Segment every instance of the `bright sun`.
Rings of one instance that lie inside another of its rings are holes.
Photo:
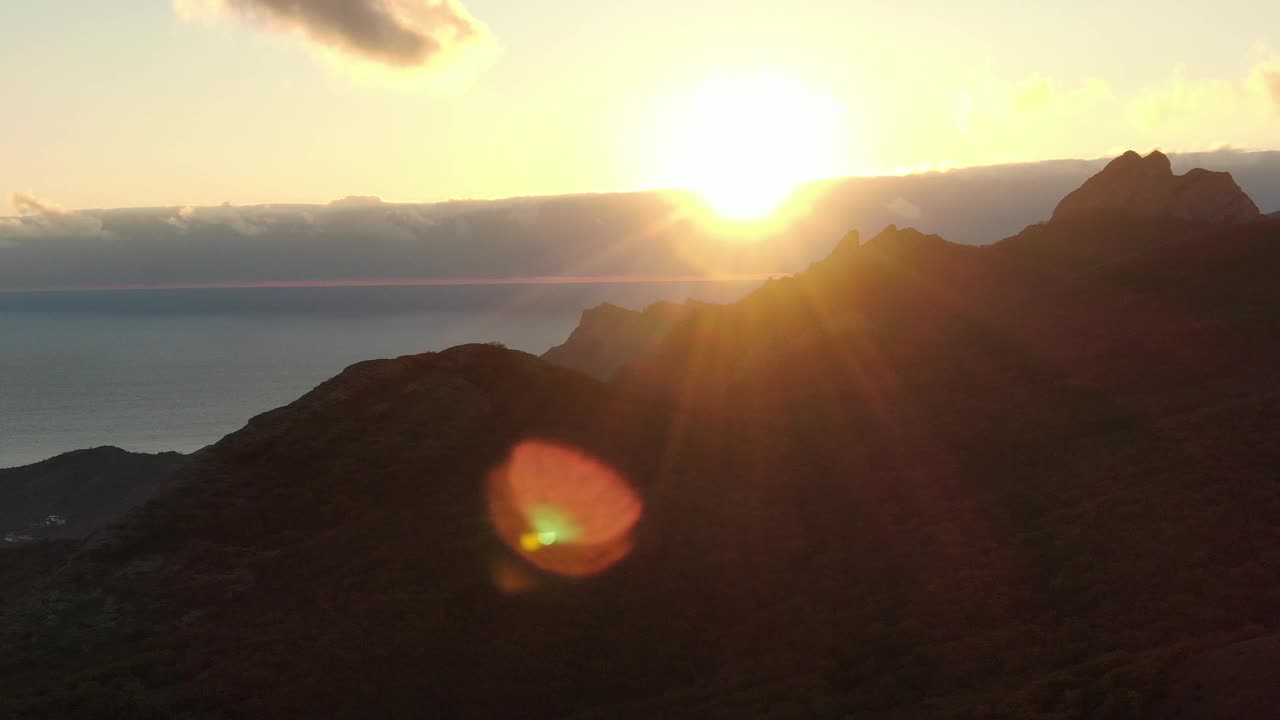
[[[842,109],[832,98],[791,80],[775,75],[746,80],[717,77],[706,82],[698,93],[689,122],[679,130],[673,149],[670,172],[673,184],[695,190],[720,216],[737,221],[757,220],[773,214],[801,183],[839,174],[839,158],[835,146],[841,131]]]

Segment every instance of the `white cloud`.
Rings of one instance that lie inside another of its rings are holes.
[[[248,212],[224,202],[222,206],[204,207],[183,207],[175,214],[164,221],[183,232],[189,232],[195,224],[223,225],[240,234],[248,236],[262,234],[266,229],[265,225],[250,218]]]
[[[1167,83],[1139,94],[1129,105],[1130,120],[1140,129],[1170,132],[1186,131],[1211,125],[1216,128],[1237,127],[1246,123],[1274,123],[1280,113],[1280,55],[1263,48],[1258,60],[1249,70],[1243,79],[1191,78],[1184,66],[1175,67]]]
[[[989,72],[972,79],[964,88],[952,94],[952,110],[956,129],[963,134],[980,127],[997,126],[1011,122],[1035,121],[1043,122],[1048,118],[1059,118],[1082,114],[1095,108],[1112,95],[1110,87],[1105,81],[1092,77],[1073,87],[1063,87],[1054,79],[1036,73],[1020,80],[1010,81]]]
[[[0,238],[11,240],[17,238],[62,237],[75,237],[84,238],[109,236],[108,232],[104,230],[101,219],[92,214],[67,210],[56,204],[44,201],[25,193],[14,193],[10,200],[18,213],[18,217],[0,218]]]
[[[923,210],[903,197],[898,196],[887,205],[887,209],[908,221],[917,221],[923,214]]]
[[[351,195],[340,199],[331,201],[328,205],[333,208],[353,208],[378,207],[385,204],[379,196],[363,195]]]

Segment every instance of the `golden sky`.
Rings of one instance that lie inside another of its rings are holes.
[[[1065,157],[1100,157],[1126,149],[1280,148],[1280,4],[1239,0],[1214,3],[1076,2],[1066,11],[1023,2],[950,3],[716,0],[541,0],[401,0],[343,5],[272,0],[186,0],[116,3],[81,0],[6,3],[0,10],[0,214],[11,213],[10,195],[22,193],[71,208],[325,201],[354,194],[417,201],[693,185],[728,212],[747,214],[796,181],[824,176],[891,172]]]

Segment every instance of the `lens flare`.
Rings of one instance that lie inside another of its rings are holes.
[[[492,577],[494,585],[500,592],[509,595],[518,595],[529,591],[536,587],[537,581],[531,569],[515,560],[507,557],[503,557],[496,560],[492,567]]]
[[[497,533],[510,548],[538,568],[561,575],[581,578],[601,572],[625,557],[633,547],[632,530],[643,513],[643,503],[624,477],[607,465],[577,449],[542,440],[524,440],[514,447],[506,461],[489,473],[488,494],[491,516]]]

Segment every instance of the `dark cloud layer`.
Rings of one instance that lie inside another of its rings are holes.
[[[26,195],[13,197],[19,216],[0,219],[0,289],[291,281],[424,279],[539,276],[676,275],[797,271],[824,254],[851,228],[870,236],[889,224],[909,224],[959,243],[990,243],[1049,217],[1058,201],[1106,163],[1106,159],[1008,165],[902,177],[853,178],[816,185],[811,213],[777,234],[754,243],[727,242],[714,231],[681,215],[684,197],[671,193],[649,192],[424,204],[389,203],[372,196],[349,197],[326,205],[230,206],[69,211]],[[1195,167],[1230,171],[1265,213],[1280,209],[1280,152],[1249,153],[1229,150],[1171,156],[1177,173]]]
[[[222,0],[222,7],[243,18],[301,32],[313,41],[350,55],[396,68],[412,68],[425,66],[439,60],[452,51],[484,36],[483,26],[455,0]]]
[[[99,218],[89,213],[72,212],[24,193],[14,193],[10,200],[18,213],[18,217],[0,218],[0,243],[8,239],[10,246],[16,238],[75,238],[104,236],[103,224]]]

